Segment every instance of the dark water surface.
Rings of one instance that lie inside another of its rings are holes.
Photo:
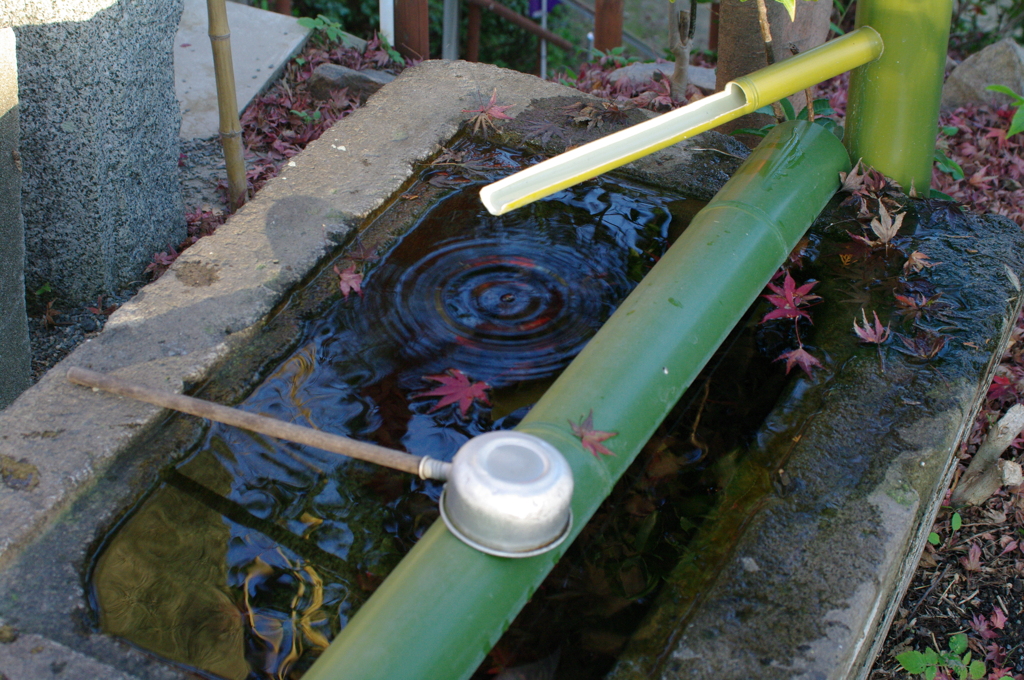
[[[476,196],[480,181],[447,195],[395,243],[377,253],[360,252],[354,265],[363,273],[362,294],[337,299],[322,316],[309,322],[300,346],[238,408],[310,427],[448,460],[468,438],[490,430],[514,427],[551,381],[581,349],[666,248],[676,200],[619,180],[589,183],[503,217],[488,216]],[[298,678],[435,518],[440,486],[313,449],[214,424],[201,444],[171,471],[107,540],[92,572],[93,595],[103,629],[168,659],[223,678]],[[455,379],[486,384],[488,401],[470,397],[440,407],[442,396],[425,394]],[[427,170],[422,181],[466,182],[451,171]]]

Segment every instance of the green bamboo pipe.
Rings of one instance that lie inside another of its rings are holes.
[[[927,197],[930,189],[936,135],[952,11],[952,0],[860,0],[857,5],[856,26],[869,25],[880,33],[885,43],[885,51],[878,60],[855,70],[851,75],[847,113],[846,140],[850,155],[894,179],[909,193],[912,187],[919,196]]]
[[[823,127],[803,122],[790,122],[777,126],[763,141],[540,400],[517,429],[541,437],[561,451],[572,468],[576,486],[572,507],[576,520],[570,539],[577,536],[661,421],[731,331],[837,189],[839,172],[849,170],[850,160],[840,141]],[[568,542],[544,555],[517,560],[488,556],[458,541],[441,522],[436,521],[305,675],[304,680],[452,680],[469,678],[566,549]],[[584,450],[568,424],[584,418],[592,409],[594,428],[618,433],[604,442],[615,455],[597,457]]]
[[[246,173],[243,156],[241,133],[230,40],[225,0],[207,0],[209,27],[208,31],[213,54],[220,126],[219,131],[227,171],[229,208],[233,212],[245,204],[247,189]]]

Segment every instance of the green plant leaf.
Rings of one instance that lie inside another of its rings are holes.
[[[1007,137],[1012,136],[1024,130],[1024,105],[1016,110],[1009,129],[1007,133]]]
[[[957,531],[961,528],[962,524],[962,519],[959,513],[955,512],[952,516],[951,521],[951,527],[953,532]]]
[[[951,196],[935,189],[931,189],[930,194],[932,197],[947,201],[956,201]]]
[[[1001,93],[1009,96],[1014,99],[1016,106],[1024,105],[1024,97],[1008,87],[1003,85],[988,85],[985,90]]]
[[[320,24],[318,20],[307,17],[303,17],[298,19],[297,23],[301,26],[305,28],[313,30],[319,28]]]
[[[896,659],[904,670],[913,674],[919,674],[925,671],[926,665],[923,654],[915,650],[909,650],[896,656]]]
[[[929,666],[925,668],[923,674],[926,680],[934,680],[937,674],[938,668],[937,666]]]
[[[955,126],[943,126],[941,129],[941,133],[947,136],[952,136],[958,133],[959,128]]]
[[[932,545],[939,545],[941,541],[939,534],[935,532],[931,532],[928,536],[928,542]]]
[[[759,129],[749,128],[744,128],[733,130],[730,134],[734,135],[743,134],[747,134],[756,135],[764,138],[775,125],[769,125]]]
[[[789,14],[791,21],[795,21],[796,0],[776,0],[786,8]]]
[[[834,23],[830,21],[830,27],[832,31],[838,35],[844,35],[845,33],[841,28]]]
[[[964,179],[964,173],[962,168],[956,161],[951,159],[942,151],[936,148],[934,152],[934,159],[937,166],[940,171],[950,175],[953,179],[958,181]]]
[[[785,114],[785,120],[789,121],[797,119],[796,113],[791,102],[786,98],[785,98],[780,101],[781,105]]]
[[[963,633],[960,633],[953,636],[949,639],[949,650],[958,656],[964,653],[967,649],[968,643],[968,639],[967,635]]]
[[[985,677],[986,670],[984,662],[980,660],[976,660],[970,663],[969,670],[971,680],[981,680]]]

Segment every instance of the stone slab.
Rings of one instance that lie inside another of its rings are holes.
[[[668,78],[672,77],[675,67],[674,62],[648,62],[646,63],[635,63],[615,70],[609,76],[609,80],[614,83],[623,78],[627,78],[636,85],[653,79],[655,73],[659,72]],[[714,92],[716,84],[715,69],[690,65],[688,72],[691,83],[702,90],[708,93]]]
[[[299,24],[295,18],[229,1],[227,7],[238,110],[240,114],[251,100],[277,79],[288,60],[302,48],[310,32]],[[184,0],[184,6],[174,45],[175,90],[182,116],[180,135],[182,139],[207,138],[218,135],[219,118],[211,42],[209,36],[206,0]]]
[[[1005,85],[1017,93],[1024,93],[1024,48],[1011,38],[1006,38],[996,43],[988,46],[979,52],[968,57],[952,71],[943,86],[941,103],[942,109],[951,109],[967,105],[982,105],[1005,106],[1011,104],[1011,98],[1006,95],[985,90],[987,86],[995,84]]]
[[[813,237],[821,253],[817,270],[805,267],[800,275],[823,280],[815,292],[825,299],[814,311],[814,346],[828,348],[826,363],[813,380],[798,379],[755,436],[753,445],[734,462],[749,469],[723,482],[725,497],[701,529],[694,549],[673,573],[652,614],[633,639],[607,680],[654,680],[742,678],[865,679],[910,579],[957,462],[956,454],[990,385],[994,357],[1001,357],[1021,308],[1021,290],[1008,271],[1018,278],[1024,266],[1024,237],[1010,220],[934,210],[942,203],[921,201],[914,221],[929,222],[923,236],[902,245],[954,266],[938,265],[922,274],[946,299],[954,300],[956,322],[920,319],[921,326],[941,325],[948,338],[939,358],[926,362],[898,351],[905,345],[894,336],[886,347],[860,346],[850,327],[860,307],[840,301],[849,296],[838,255],[849,241],[846,222],[819,221]],[[909,335],[892,309],[891,289],[878,285],[870,299],[860,302]]]

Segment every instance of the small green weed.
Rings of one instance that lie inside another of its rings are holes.
[[[316,19],[305,17],[298,19],[299,25],[315,31],[322,31],[331,42],[341,42],[345,47],[352,47],[350,36],[343,29],[340,23],[334,21],[322,14],[320,14]]]
[[[904,670],[912,674],[920,674],[927,680],[934,680],[938,677],[962,680],[982,680],[986,674],[986,667],[982,660],[972,660],[971,653],[968,649],[968,638],[966,634],[960,633],[950,637],[948,651],[937,651],[929,647],[925,652],[910,650],[897,655],[896,659]]]
[[[985,89],[1010,96],[1015,102],[1010,105],[1016,107],[1016,111],[1012,119],[1011,124],[1006,136],[1009,137],[1024,130],[1024,97],[1004,85],[990,85]]]
[[[844,131],[842,126],[838,125],[834,119],[826,117],[835,114],[827,98],[820,98],[813,101],[815,117],[814,123],[824,127],[842,139]],[[786,121],[797,120],[808,120],[808,112],[806,106],[797,114],[791,102],[787,99],[782,99],[780,103],[784,113]],[[766,136],[770,130],[774,128],[776,124],[772,123],[759,128],[744,128],[733,131],[732,134],[750,134],[762,137]],[[756,113],[775,115],[771,105],[758,109]]]

